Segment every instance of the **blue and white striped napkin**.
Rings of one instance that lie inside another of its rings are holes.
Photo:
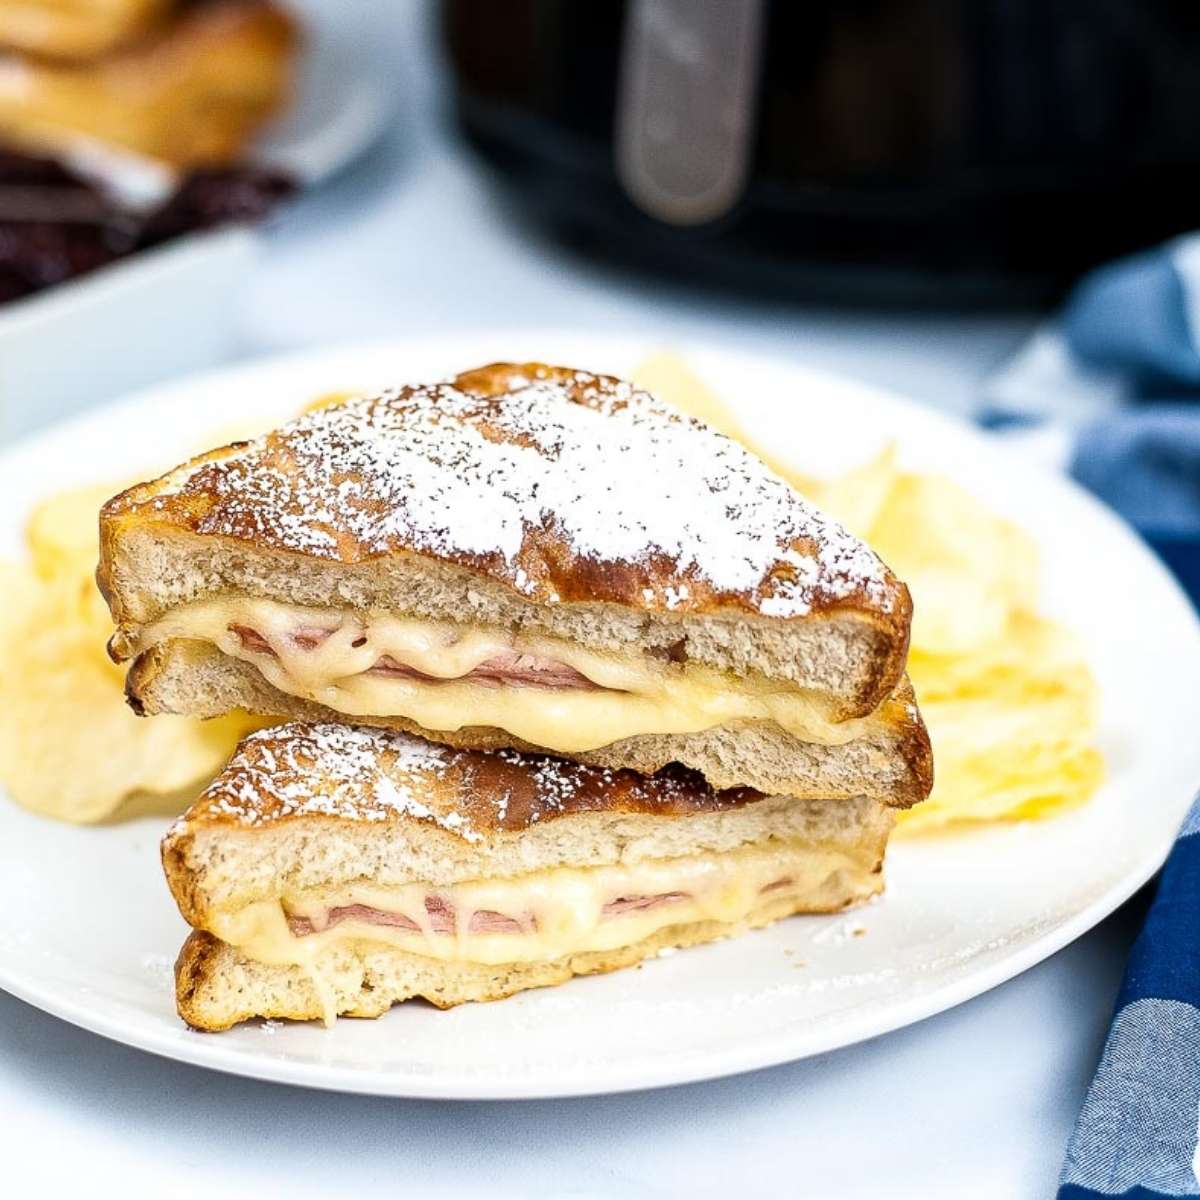
[[[1079,284],[1061,312],[987,388],[985,424],[1016,429],[1056,455],[1075,477],[1135,524],[1200,604],[1200,234],[1098,269]],[[1070,1141],[1060,1183],[1059,1200],[1139,1199],[1200,1195],[1200,800],[1198,796],[1162,873],[1150,911],[1131,954],[1102,1058]],[[1196,736],[1200,738],[1200,683],[1198,679]]]
[[[1200,1195],[1200,866],[1200,800],[1198,796],[1171,853],[1143,928],[1133,947],[1102,1058],[1069,1143],[1058,1194],[1059,1200],[1098,1200],[1120,1196],[1132,1200]]]
[[[1073,291],[1059,316],[1038,332],[1027,347],[986,385],[981,421],[994,428],[1018,429],[1137,527],[1200,604],[1200,237],[1199,233],[1109,265],[1087,276]]]

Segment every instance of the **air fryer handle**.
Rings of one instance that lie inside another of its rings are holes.
[[[616,171],[628,196],[643,212],[673,225],[694,225],[713,221],[729,211],[743,192],[751,165],[765,0],[631,0],[623,34],[615,113]]]

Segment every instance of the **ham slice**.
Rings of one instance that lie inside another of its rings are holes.
[[[598,686],[577,670],[566,664],[528,654],[511,652],[491,657],[480,664],[465,677],[474,681],[521,686],[531,686],[555,689],[594,689]]]
[[[472,914],[468,927],[470,933],[480,934],[487,933],[521,933],[532,932],[536,927],[536,922],[530,913],[520,920],[500,913],[488,910],[478,910]]]
[[[361,904],[352,904],[331,908],[320,928],[309,918],[294,916],[288,918],[289,929],[294,936],[302,937],[331,928],[343,921],[354,919],[369,924],[398,928],[417,933],[423,931],[418,923],[406,915]],[[467,923],[467,932],[474,934],[518,934],[535,932],[537,928],[536,918],[531,912],[514,916],[489,910],[475,910]],[[677,891],[653,895],[637,895],[620,897],[604,905],[602,909],[602,920],[633,912],[641,912],[689,899],[688,893]],[[445,897],[432,892],[426,896],[424,903],[429,928],[433,933],[454,934],[458,928],[454,905]]]
[[[551,690],[573,689],[592,690],[599,686],[571,666],[554,660],[513,651],[492,656],[458,679],[492,687],[504,686],[545,688]],[[435,683],[456,681],[428,674],[384,654],[367,670],[366,674]],[[243,648],[252,653],[264,654],[277,658],[277,653],[266,638],[255,629],[241,624],[230,624],[227,629],[238,637]],[[312,650],[324,643],[335,630],[320,626],[299,626],[289,633],[291,641],[303,650]]]
[[[346,920],[357,919],[369,924],[399,928],[416,933],[421,932],[421,926],[408,916],[360,904],[351,904],[330,909],[320,931],[328,929]],[[530,914],[514,917],[489,910],[478,910],[473,912],[468,923],[468,932],[477,934],[534,932],[537,920]],[[454,934],[457,929],[454,908],[443,897],[431,895],[426,898],[425,905],[431,930],[436,933]],[[287,921],[293,936],[305,937],[319,930],[311,919],[292,915]]]
[[[790,877],[786,877],[775,881],[767,885],[760,889],[760,894],[764,894],[787,887],[792,885],[794,881]]]
[[[532,932],[536,927],[536,921],[530,913],[517,918],[489,910],[478,910],[471,914],[467,927],[469,933],[517,933]],[[444,897],[437,895],[428,895],[424,903],[431,929],[437,933],[454,933],[456,929],[456,915],[453,905]]]
[[[597,689],[597,685],[573,668],[565,664],[531,655],[511,652],[489,658],[455,681],[467,681],[494,687],[503,686],[536,687],[554,690],[565,689]],[[444,683],[453,681],[420,672],[385,655],[368,670],[367,674],[411,679],[425,682]]]
[[[425,900],[425,908],[431,930],[436,933],[454,933],[456,929],[456,917],[454,908],[444,897],[437,895],[428,895]]]
[[[315,649],[326,641],[336,630],[319,626],[302,626],[293,630],[290,635],[292,642],[304,650]]]
[[[277,657],[276,653],[266,639],[254,629],[243,625],[233,624],[228,626],[229,631],[238,637],[243,648],[251,652],[267,654],[273,657]]]
[[[327,914],[323,929],[328,929],[346,920],[357,919],[370,924],[402,928],[412,932],[420,932],[420,926],[410,918],[402,914],[383,910],[359,904],[334,907]],[[308,917],[288,917],[288,924],[292,933],[297,936],[307,936],[317,930],[313,923]]]
[[[252,652],[266,654],[277,658],[276,652],[264,636],[252,628],[238,624],[230,624],[227,629],[238,637],[243,648]],[[289,635],[293,643],[305,650],[312,650],[321,645],[335,630],[331,628],[313,625],[296,627]]]
[[[680,891],[654,895],[638,895],[622,897],[603,905],[602,916],[609,917],[623,915],[630,912],[642,912],[668,904],[688,899],[688,894]]]

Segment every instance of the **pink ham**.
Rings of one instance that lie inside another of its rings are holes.
[[[387,911],[359,904],[334,907],[327,914],[323,929],[330,928],[346,920],[357,919],[372,924],[402,928],[414,932],[420,932],[420,926],[415,922],[403,914]],[[289,929],[295,936],[306,936],[316,931],[313,922],[308,918],[292,916],[288,918]]]
[[[296,627],[289,635],[292,642],[302,649],[311,650],[322,644],[335,630],[331,628],[313,625]],[[230,624],[227,629],[238,637],[243,648],[252,652],[269,654],[274,657],[276,653],[265,637],[250,627],[238,624]]]
[[[794,883],[793,879],[789,877],[785,877],[775,881],[767,885],[760,889],[760,894],[764,894],[790,886]]]
[[[489,910],[479,910],[472,913],[468,923],[468,933],[517,933],[532,932],[536,927],[536,921],[530,913],[517,918]],[[440,933],[456,933],[456,914],[453,906],[443,896],[429,895],[425,901],[425,907],[432,931]]]
[[[537,687],[551,689],[593,689],[598,686],[575,669],[565,664],[531,655],[510,652],[489,658],[456,681],[468,681],[489,686]],[[428,675],[384,655],[368,670],[368,674],[410,679],[426,682],[452,682],[450,680]]]
[[[319,626],[302,626],[292,630],[290,635],[292,642],[304,650],[312,650],[324,643],[336,630]]]
[[[413,668],[400,663],[385,654],[363,673],[365,674],[410,679],[429,682],[447,682],[436,677],[427,675]]]
[[[399,928],[416,933],[421,932],[421,926],[408,916],[360,904],[352,904],[331,908],[320,930],[328,929],[346,920],[356,919],[368,924]],[[521,934],[537,931],[537,921],[533,913],[525,913],[515,917],[490,910],[477,910],[472,913],[467,925],[468,932],[474,934]],[[675,891],[653,895],[633,895],[620,897],[602,906],[602,915],[605,919],[624,915],[631,912],[641,912],[689,899],[689,893]],[[454,906],[443,896],[432,893],[426,896],[424,904],[430,930],[435,933],[454,934],[458,931]],[[295,937],[307,936],[317,931],[317,926],[310,918],[291,916],[288,920],[289,929]],[[790,883],[789,878],[768,886],[764,891]]]
[[[436,933],[454,933],[456,929],[456,916],[454,908],[444,897],[436,895],[428,895],[425,900],[425,907],[431,930]]]
[[[370,924],[400,928],[413,932],[421,932],[421,925],[405,915],[360,904],[351,904],[330,909],[321,930],[331,928],[343,921],[354,919]],[[533,932],[536,928],[536,920],[531,913],[517,918],[489,910],[479,910],[472,913],[468,926],[469,933],[520,933]],[[452,934],[456,932],[456,922],[454,909],[445,898],[435,895],[426,897],[425,906],[432,932]],[[293,916],[288,918],[289,929],[294,936],[301,937],[314,933],[317,928],[309,918]]]
[[[529,654],[505,652],[487,659],[459,679],[493,687],[506,686],[543,688],[552,690],[575,689],[594,689],[598,686],[581,673],[565,663]],[[436,683],[452,681],[427,674],[385,655],[367,670],[366,674]],[[228,629],[237,636],[246,651],[278,657],[266,638],[256,630],[245,625],[231,624]],[[295,628],[290,634],[291,641],[301,649],[312,650],[323,644],[335,630],[309,624]]]
[[[604,905],[602,911],[604,917],[620,916],[630,912],[645,911],[689,898],[687,893],[679,892],[672,892],[656,895],[637,895],[621,897]]]
[[[478,665],[466,678],[476,681],[519,686],[531,686],[555,689],[592,689],[598,686],[577,670],[566,664],[528,654],[509,652],[489,658]]]
[[[477,934],[504,933],[520,933],[533,932],[536,928],[536,921],[530,913],[519,919],[489,910],[478,910],[473,913],[470,919],[468,928],[470,933]]]
[[[228,626],[229,632],[235,634],[239,639],[243,648],[254,653],[263,653],[276,657],[275,652],[265,638],[255,630],[244,625],[232,624]]]

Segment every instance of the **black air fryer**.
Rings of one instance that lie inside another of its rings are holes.
[[[991,303],[1051,298],[1086,267],[1200,225],[1200,0],[563,0],[443,0],[444,27],[461,128],[528,209],[612,255],[806,296]]]

